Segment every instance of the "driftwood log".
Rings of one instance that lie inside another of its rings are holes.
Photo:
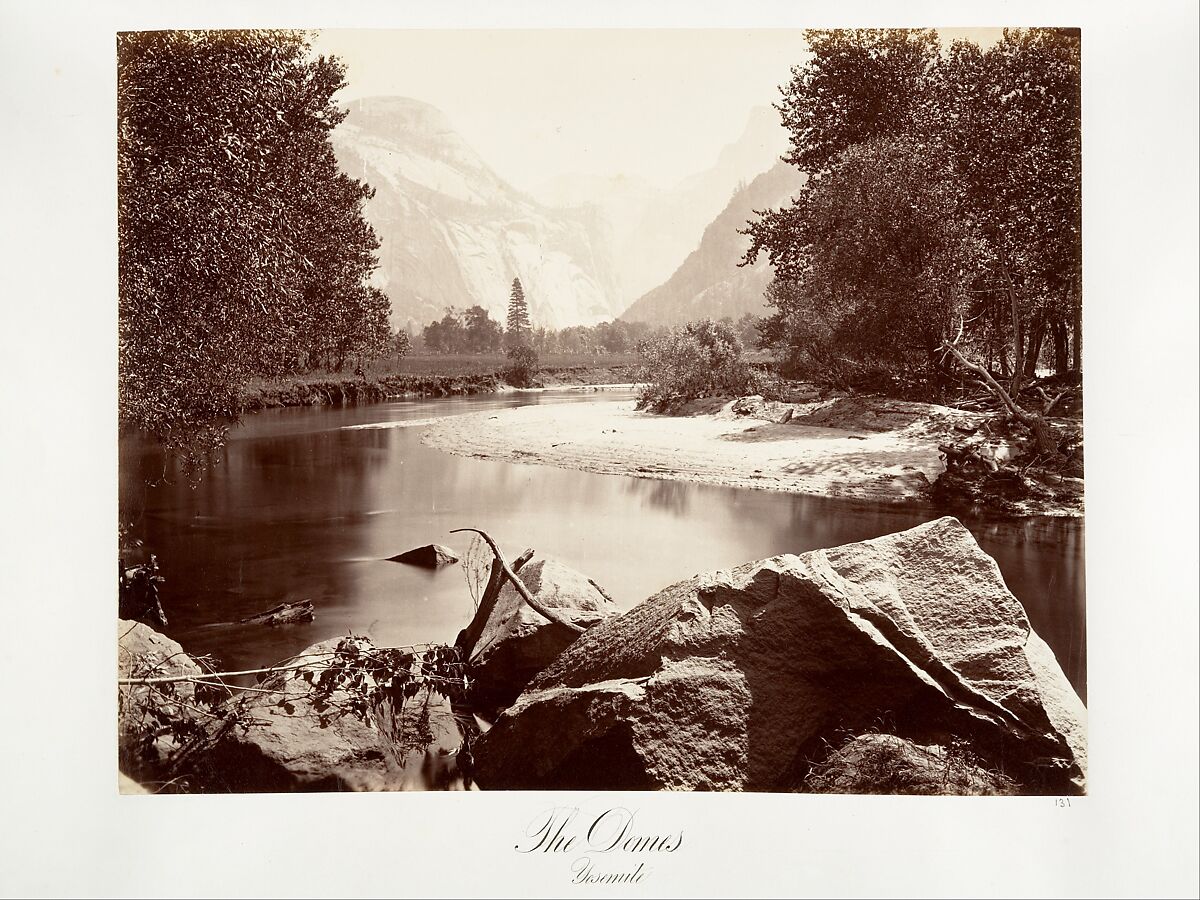
[[[1058,450],[1058,442],[1050,425],[1043,415],[1029,412],[1017,404],[1013,398],[984,367],[966,357],[958,348],[958,344],[962,337],[963,327],[960,322],[958,335],[953,341],[944,340],[941,346],[942,351],[951,355],[965,368],[977,376],[1001,402],[1009,414],[1028,428],[1032,434],[1037,451],[1042,454],[1056,454]],[[1051,401],[1047,398],[1046,408],[1047,412],[1061,399],[1063,394]],[[1020,361],[1018,357],[1017,370],[1020,371]]]
[[[298,603],[284,603],[252,616],[239,620],[238,624],[253,624],[269,626],[311,622],[315,619],[314,605],[309,599]]]
[[[499,557],[492,558],[489,578],[481,598],[478,609],[468,626],[460,632],[456,641],[456,646],[464,659],[469,657],[492,613],[506,578],[503,565]],[[517,572],[534,556],[534,549],[528,548],[512,564],[513,573]]]
[[[582,633],[585,629],[552,611],[536,600],[517,575],[515,570],[509,565],[493,538],[482,530],[473,528],[453,529],[450,533],[459,533],[470,532],[478,534],[489,546],[495,558],[493,563],[499,563],[501,579],[511,581],[517,592],[528,605],[548,620],[564,627],[578,634]],[[477,620],[486,622],[488,613],[477,616]],[[469,651],[473,643],[462,645]],[[522,564],[528,559],[522,554]],[[489,589],[494,578],[489,578]],[[493,576],[495,576],[495,566],[493,566]],[[532,551],[526,552],[532,557]],[[496,602],[493,596],[492,603]],[[502,586],[502,580],[498,583]]]

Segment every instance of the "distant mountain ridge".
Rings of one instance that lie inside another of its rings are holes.
[[[393,326],[421,327],[442,316],[446,308],[481,305],[498,321],[504,321],[512,278],[521,278],[534,324],[556,328],[610,320],[620,312],[621,302],[608,248],[611,241],[593,209],[565,210],[545,207],[504,181],[474,152],[437,108],[409,98],[377,97],[350,102],[346,120],[333,131],[334,147],[343,170],[375,187],[377,195],[366,204],[366,216],[381,239],[380,264],[375,281],[391,300]]]
[[[512,278],[521,278],[533,324],[554,329],[615,319],[640,295],[664,282],[701,242],[705,228],[749,179],[771,167],[786,147],[786,134],[768,106],[753,109],[739,138],[721,150],[713,166],[664,191],[637,177],[557,176],[537,188],[533,197],[502,179],[456,131],[447,117],[434,106],[406,97],[373,97],[349,102],[347,119],[334,130],[332,140],[342,169],[376,188],[376,196],[366,204],[366,216],[380,238],[380,266],[373,279],[390,298],[392,325],[416,330],[443,316],[447,307],[483,306],[496,321],[504,321]]]
[[[622,313],[622,320],[660,325],[676,325],[704,317],[719,319],[727,315],[735,319],[748,312],[760,316],[766,309],[763,294],[773,275],[770,263],[762,257],[751,267],[738,266],[750,244],[749,236],[739,233],[754,216],[754,211],[786,206],[807,181],[807,176],[786,163],[776,162],[774,166],[734,193],[725,207],[705,229],[699,245],[664,283],[644,294]]]
[[[787,134],[772,107],[753,107],[738,138],[721,149],[713,166],[685,178],[671,188],[664,190],[635,177],[557,176],[534,188],[532,193],[545,204],[556,206],[594,207],[600,220],[610,226],[612,238],[611,252],[624,307],[649,290],[661,284],[699,244],[705,227],[724,209],[735,190],[774,165],[787,148]]]

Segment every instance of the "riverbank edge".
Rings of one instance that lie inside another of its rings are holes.
[[[422,430],[422,444],[460,456],[525,464],[546,465],[563,469],[822,497],[853,503],[873,503],[924,508],[941,513],[957,514],[981,509],[1010,518],[1084,518],[1082,496],[1032,501],[1004,508],[955,497],[935,497],[935,486],[945,470],[941,447],[958,419],[975,427],[993,415],[880,397],[854,398],[863,407],[856,420],[836,423],[842,427],[801,427],[803,416],[781,422],[730,413],[734,398],[713,398],[682,415],[652,414],[621,403],[567,413],[525,408],[465,414],[438,420]],[[794,471],[804,466],[811,436],[821,443],[847,437],[857,445],[845,450],[845,459],[864,469],[863,478],[808,478]],[[724,452],[743,429],[756,433],[779,450],[796,449],[785,460]],[[881,428],[869,421],[888,405],[917,415],[917,420],[904,428]],[[899,466],[886,458],[894,441],[924,454],[923,464]],[[639,440],[630,444],[617,437],[638,421],[657,424]],[[867,461],[868,442],[881,439],[883,459]],[[590,434],[579,433],[579,416]],[[939,429],[930,427],[937,418],[945,420]]]
[[[452,375],[397,374],[371,378],[352,375],[309,380],[297,377],[245,388],[240,399],[241,413],[250,413],[273,408],[353,404],[426,397],[445,397],[529,390],[581,387],[608,388],[633,386],[636,380],[635,366],[615,365],[610,367],[600,366],[551,367],[542,370],[531,386],[514,386],[505,381],[501,372]]]

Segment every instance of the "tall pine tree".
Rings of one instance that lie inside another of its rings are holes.
[[[530,340],[531,326],[527,305],[521,283],[518,277],[513,279],[507,316],[507,327],[506,334],[508,346],[527,346]]]

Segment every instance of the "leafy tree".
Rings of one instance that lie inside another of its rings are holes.
[[[611,322],[597,324],[594,328],[597,343],[606,353],[626,353],[631,349],[634,343],[632,339],[632,330],[628,324],[618,319]]]
[[[956,164],[964,196],[963,215],[977,222],[991,255],[971,316],[992,326],[991,336],[1012,346],[1014,388],[1033,375],[1046,337],[1053,339],[1055,368],[1060,372],[1080,368],[1081,268],[1081,210],[1080,49],[1079,32],[1067,29],[1008,29],[999,43],[985,52],[969,42],[957,42],[939,68],[940,95],[944,98],[943,141]],[[1068,361],[1068,342],[1073,346],[1073,358]]]
[[[250,376],[284,373],[319,355],[343,361],[348,353],[378,353],[387,343],[386,299],[365,282],[376,261],[377,240],[361,214],[371,189],[338,171],[328,135],[343,117],[331,98],[344,84],[344,69],[334,58],[312,57],[306,36],[294,31],[168,31],[118,35],[119,410],[121,427],[145,429],[195,463],[200,452],[221,442],[224,422],[239,413],[239,389]]]
[[[937,34],[931,29],[841,29],[805,31],[805,38],[813,58],[805,65],[796,67],[777,107],[790,136],[790,152],[784,160],[813,175],[824,174],[844,151],[871,138],[896,136],[908,132],[923,119],[939,49]]]
[[[775,334],[786,337],[793,354],[830,369],[839,354],[901,370],[923,367],[935,378],[940,366],[939,348],[982,249],[975,233],[957,217],[957,198],[953,178],[941,156],[913,138],[873,138],[841,153],[829,172],[769,223],[775,233],[767,239],[783,253],[771,255],[778,274],[793,285],[789,290],[773,292],[770,299],[779,304]]]
[[[762,319],[747,311],[736,321],[736,331],[743,346],[758,347],[761,340],[760,324]]]
[[[404,329],[398,329],[393,337],[391,353],[398,358],[402,358],[408,355],[412,352],[413,342],[409,333]]]
[[[943,55],[932,32],[875,30],[807,32],[813,60],[794,71],[779,108],[792,138],[790,161],[815,173],[791,207],[764,212],[747,228],[752,240],[747,263],[766,251],[781,281],[769,296],[777,311],[762,327],[765,338],[783,344],[793,359],[832,365],[831,348],[850,358],[908,368],[921,361],[937,374],[941,342],[956,321],[966,329],[958,351],[970,349],[1012,373],[1011,391],[1035,370],[1046,334],[1054,339],[1057,365],[1063,370],[1070,331],[1077,352],[1079,309],[1079,63],[1077,34],[1054,29],[1007,30],[1001,43],[986,51],[962,42]]]
[[[465,310],[463,322],[465,345],[465,351],[471,353],[488,353],[501,349],[504,343],[504,334],[499,324],[490,318],[489,314],[483,307],[476,305]]]
[[[507,320],[507,328],[508,342],[510,346],[526,345],[530,342],[531,326],[527,304],[522,286],[519,278],[514,278],[511,289]]]
[[[431,322],[423,331],[423,340],[427,350],[436,353],[453,353],[462,352],[466,342],[465,337],[465,329],[458,312],[452,306],[446,312],[442,319]]]
[[[753,392],[756,385],[755,372],[742,360],[742,346],[732,326],[706,318],[666,332],[663,336],[639,344],[642,371],[641,378],[647,383],[639,396],[638,407],[662,411],[689,400],[711,396],[738,395]]]
[[[509,346],[505,352],[510,364],[504,371],[505,379],[511,384],[518,387],[528,387],[533,385],[539,370],[539,357],[537,351],[530,345],[517,343]]]

